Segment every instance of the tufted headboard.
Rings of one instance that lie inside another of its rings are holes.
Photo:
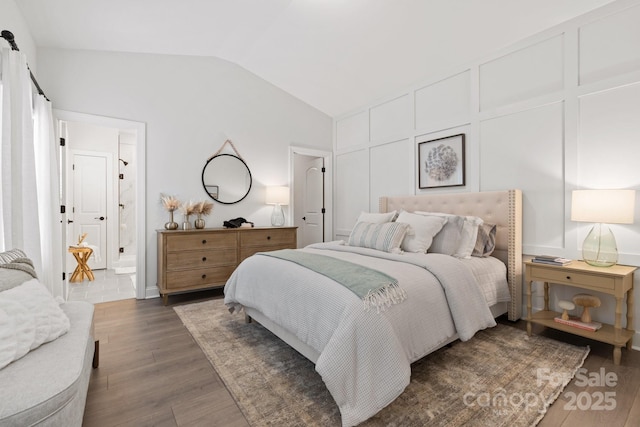
[[[417,211],[440,212],[461,215],[470,215],[482,218],[485,222],[497,225],[496,234],[496,248],[492,256],[502,260],[507,266],[508,281],[511,293],[511,299],[508,309],[508,319],[514,321],[520,319],[522,312],[522,194],[520,190],[512,190],[470,193],[440,193],[431,195],[397,196],[380,197],[379,202],[379,211],[383,213],[395,210],[399,211],[404,210],[410,212]]]

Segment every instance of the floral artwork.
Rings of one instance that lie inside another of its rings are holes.
[[[449,146],[445,146],[444,144],[440,144],[429,151],[425,165],[425,170],[430,177],[438,181],[444,181],[452,176],[458,165],[459,159],[455,151]]]
[[[464,134],[461,134],[452,136],[424,142],[419,144],[419,188],[447,187],[448,186],[460,186],[465,184],[464,166]]]

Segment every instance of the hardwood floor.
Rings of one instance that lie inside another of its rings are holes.
[[[117,301],[96,304],[95,324],[97,337],[100,341],[100,366],[92,372],[83,425],[88,427],[121,426],[219,426],[240,427],[249,425],[221,380],[172,308],[176,305],[223,297],[220,290],[170,296],[168,306],[162,306],[162,299]],[[588,373],[615,373],[618,381],[616,387],[588,386],[579,387],[574,379],[551,407],[539,425],[543,427],[570,427],[577,426],[638,427],[640,418],[640,352],[623,350],[621,366],[613,366],[611,346],[560,332],[535,327],[534,332],[579,345],[591,345],[591,352],[584,365]],[[583,400],[574,403],[583,408],[589,398],[591,404],[598,400],[598,393],[614,392],[613,401],[616,410],[567,410],[571,403],[566,396],[570,391]],[[505,320],[505,324],[524,329],[525,322],[512,323]]]
[[[100,366],[93,371],[89,386],[83,426],[90,426],[248,426],[247,422],[206,357],[172,309],[174,305],[221,297],[221,291],[217,290],[170,297],[170,305],[163,307],[161,298],[139,301],[132,299],[96,304],[95,321],[96,338],[100,340]]]

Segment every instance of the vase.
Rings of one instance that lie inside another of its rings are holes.
[[[194,225],[196,229],[203,229],[205,226],[205,221],[202,217],[201,214],[198,214],[198,216],[196,220],[194,221]]]
[[[191,224],[189,220],[189,215],[185,215],[184,218],[184,220],[182,224],[182,228],[183,230],[187,230],[191,229]]]
[[[272,226],[276,227],[280,227],[284,225],[285,223],[285,219],[283,210],[281,204],[277,203],[275,203],[271,218],[271,222]]]
[[[178,223],[175,222],[174,219],[173,211],[169,211],[170,215],[170,221],[164,224],[165,229],[170,230],[176,230],[178,227]]]

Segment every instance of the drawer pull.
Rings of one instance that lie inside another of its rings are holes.
[[[206,274],[204,274],[201,276],[203,280],[204,279],[206,278]]]
[[[267,240],[270,240],[271,238],[271,236],[267,236]]]
[[[203,239],[202,242],[202,244],[206,244],[207,242],[207,241]]]
[[[566,276],[567,281],[568,280],[571,280],[571,276]]]
[[[208,259],[205,257],[203,257],[202,260],[204,262]]]

